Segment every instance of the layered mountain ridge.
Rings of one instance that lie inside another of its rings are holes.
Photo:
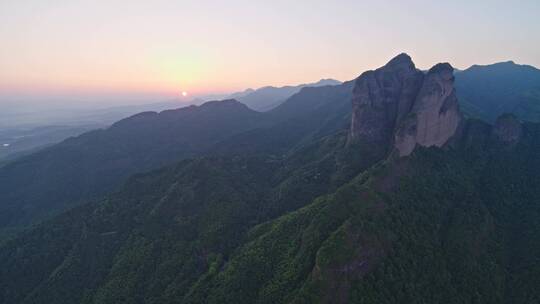
[[[270,112],[260,113],[235,100],[210,101],[202,105],[158,112],[143,112],[121,120],[106,129],[92,131],[16,160],[0,168],[0,241],[4,231],[17,230],[50,217],[62,211],[87,202],[116,189],[124,183],[130,175],[158,168],[184,159],[213,154],[242,154],[270,152],[280,155],[306,137],[319,137],[347,127],[351,87],[350,83],[334,86],[306,87]]]
[[[47,218],[56,213],[104,194],[114,189],[132,174],[157,168],[182,159],[199,155],[224,138],[252,129],[265,123],[260,114],[233,99],[219,102],[210,102],[203,105],[159,112],[144,112],[119,121],[106,129],[92,131],[21,158],[0,168],[0,228],[22,226]]]
[[[143,112],[118,122],[108,129],[93,131],[9,163],[0,169],[0,238],[2,227],[18,227],[37,222],[61,211],[116,189],[129,175],[160,167],[185,158],[211,154],[286,153],[288,148],[349,128],[349,143],[364,142],[364,154],[370,154],[370,159],[381,159],[392,152],[402,156],[408,155],[417,146],[445,146],[463,122],[456,100],[450,64],[439,64],[426,73],[419,71],[407,54],[400,54],[383,67],[363,73],[357,80],[337,85],[305,87],[274,109],[265,113],[259,113],[234,100],[208,102],[202,105],[160,112]],[[531,75],[530,83],[534,83],[534,69],[528,68]],[[354,107],[350,111],[350,99]]]
[[[227,153],[217,155],[197,155],[158,170],[134,175],[116,192],[63,213],[0,245],[0,303],[32,304],[201,303],[285,303],[289,304],[332,303],[392,304],[396,303],[503,304],[524,304],[540,302],[540,220],[540,124],[523,123],[513,115],[501,115],[493,125],[479,120],[462,118],[456,100],[451,65],[439,63],[426,73],[417,70],[408,55],[401,54],[379,69],[365,73],[354,82],[332,87],[308,88],[268,115],[276,124],[229,135],[225,140]],[[173,113],[144,113],[115,125],[122,131],[129,125],[142,135],[160,117]],[[215,106],[231,105],[258,122],[263,119],[232,100]],[[209,110],[194,106],[185,112]],[[305,111],[307,105],[317,104],[313,111]],[[216,113],[206,117],[222,122]],[[143,155],[153,150],[141,149]]]
[[[267,86],[256,89],[247,89],[241,92],[231,94],[228,98],[235,99],[245,104],[250,108],[254,110],[263,112],[272,110],[284,102],[290,97],[299,92],[304,88],[328,86],[334,86],[342,83],[333,79],[322,79],[314,83],[310,83],[293,86],[290,85],[281,87]]]

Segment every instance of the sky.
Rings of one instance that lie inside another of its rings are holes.
[[[326,78],[350,81],[362,72],[382,65],[398,53],[407,52],[419,68],[426,69],[438,62],[445,61],[460,69],[476,64],[486,64],[508,60],[540,67],[540,1],[472,1],[362,1],[358,0],[258,1],[155,0],[151,1],[84,0],[0,0],[0,105],[26,101],[71,104],[100,103],[109,105],[148,102],[177,97],[184,91],[193,96],[200,94],[231,92],[251,87],[307,83]]]

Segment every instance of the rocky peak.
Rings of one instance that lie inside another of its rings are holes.
[[[385,65],[377,70],[365,72],[357,79],[353,90],[352,107],[352,121],[349,142],[361,141],[372,146],[375,150],[385,153],[393,139],[394,128],[406,115],[410,110],[424,77],[423,73],[417,69],[409,56],[405,54],[400,54]]]
[[[512,114],[504,114],[497,118],[492,130],[492,135],[495,139],[504,143],[511,144],[517,143],[521,138],[523,133],[523,129],[522,125],[518,119]]]
[[[407,68],[415,68],[414,64],[411,57],[407,54],[405,53],[401,53],[390,60],[385,66],[388,67],[393,66],[397,66],[401,65]]]
[[[350,141],[359,141],[369,144],[382,153],[396,150],[401,157],[410,154],[417,145],[426,146],[443,146],[455,134],[462,119],[454,88],[453,68],[447,63],[438,64],[433,67],[425,74],[415,68],[414,64],[409,56],[405,54],[400,54],[384,66],[376,70],[363,73],[356,81],[352,99],[353,109],[350,137]]]
[[[395,138],[395,147],[398,151],[400,156],[409,155],[417,145],[428,147],[433,146],[441,147],[455,134],[462,119],[455,91],[454,84],[453,68],[447,63],[442,63],[436,65],[429,70],[424,79],[422,86],[417,95],[412,109],[409,114],[409,118],[405,121],[397,128]]]

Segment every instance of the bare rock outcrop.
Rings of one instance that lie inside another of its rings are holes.
[[[417,96],[413,106],[406,120],[396,129],[395,143],[395,147],[398,151],[400,156],[409,155],[414,149],[418,145],[427,147],[432,146],[442,147],[456,132],[462,119],[457,98],[455,93],[453,72],[453,68],[447,63],[438,64],[431,68],[425,77],[421,88]]]
[[[361,141],[381,151],[387,150],[392,141],[395,126],[405,117],[412,107],[417,93],[421,86],[424,74],[416,68],[410,57],[405,54],[400,54],[382,67],[374,71],[368,71],[364,73],[356,80],[353,91],[352,108],[352,118],[350,136],[349,141]]]
[[[354,89],[352,102],[353,108],[349,142],[360,142],[369,146],[384,154],[395,149],[400,156],[409,155],[417,145],[424,146],[443,146],[456,132],[462,120],[454,88],[453,68],[447,63],[437,64],[425,74],[416,68],[410,57],[405,54],[400,54],[384,66],[376,70],[363,73],[356,81]]]

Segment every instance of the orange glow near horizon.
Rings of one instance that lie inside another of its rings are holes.
[[[177,99],[184,90],[194,97],[202,94],[225,93],[269,85],[280,86],[313,82],[325,77],[344,81],[353,79],[366,70],[380,66],[399,53],[407,51],[419,68],[426,69],[438,62],[447,61],[458,68],[509,60],[540,67],[540,41],[536,37],[540,27],[536,13],[540,8],[538,0],[522,1],[519,5],[503,2],[493,3],[489,7],[463,0],[443,3],[425,2],[369,2],[344,0],[338,5],[330,1],[271,2],[239,0],[223,1],[133,1],[121,0],[104,3],[99,1],[75,0],[71,1],[0,1],[0,97],[34,95],[48,99],[70,95],[91,96],[98,95],[144,95]],[[458,22],[439,22],[440,10],[444,12]]]

